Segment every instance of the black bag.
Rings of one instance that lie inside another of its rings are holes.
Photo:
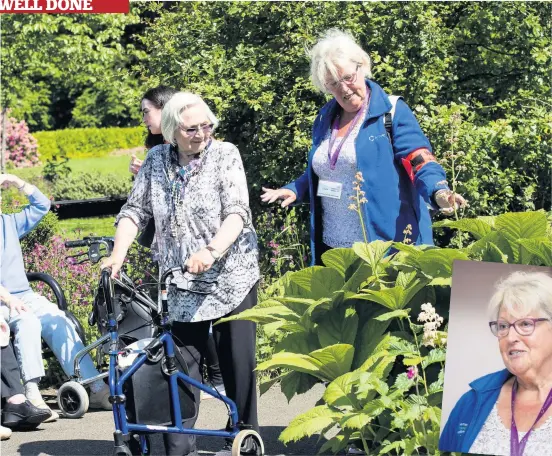
[[[170,425],[172,421],[172,404],[169,393],[169,376],[163,371],[164,361],[164,351],[162,345],[159,349],[159,358],[156,362],[148,361],[138,369],[122,388],[127,399],[127,415],[129,422],[152,425]],[[199,401],[199,390],[179,380],[179,391],[182,422],[197,416],[196,400]],[[177,346],[175,346],[176,364],[179,371],[188,374],[188,369],[185,360]],[[197,397],[194,396],[194,389]]]

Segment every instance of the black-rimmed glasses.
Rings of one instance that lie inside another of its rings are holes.
[[[504,320],[493,321],[489,322],[489,326],[493,335],[499,338],[502,338],[508,335],[511,327],[513,326],[518,334],[523,336],[527,336],[532,335],[535,329],[536,324],[541,321],[549,321],[549,318],[523,318],[511,323]]]

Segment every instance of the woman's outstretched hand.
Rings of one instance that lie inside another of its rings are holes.
[[[449,190],[444,189],[438,191],[435,195],[435,200],[440,208],[441,212],[446,215],[450,215],[454,213],[457,209],[463,208],[467,206],[467,201],[460,195]]]
[[[284,188],[276,189],[270,189],[263,187],[261,188],[264,192],[261,196],[261,200],[264,202],[272,203],[279,199],[282,199],[281,207],[286,207],[295,202],[297,197],[297,196],[292,190]]]

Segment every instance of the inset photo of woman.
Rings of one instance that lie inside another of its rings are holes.
[[[455,261],[453,271],[448,340],[439,450],[482,455],[513,456],[536,456],[552,454],[552,268],[522,265],[465,261]]]

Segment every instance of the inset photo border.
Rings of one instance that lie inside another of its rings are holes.
[[[500,353],[497,338],[491,332],[489,326],[489,304],[498,284],[516,271],[545,273],[552,278],[552,267],[482,262],[478,261],[454,261],[453,268],[448,333],[441,421],[441,435],[454,407],[463,394],[470,390],[470,383],[488,374],[504,370],[505,366]],[[443,448],[439,449],[459,452],[461,449]]]

